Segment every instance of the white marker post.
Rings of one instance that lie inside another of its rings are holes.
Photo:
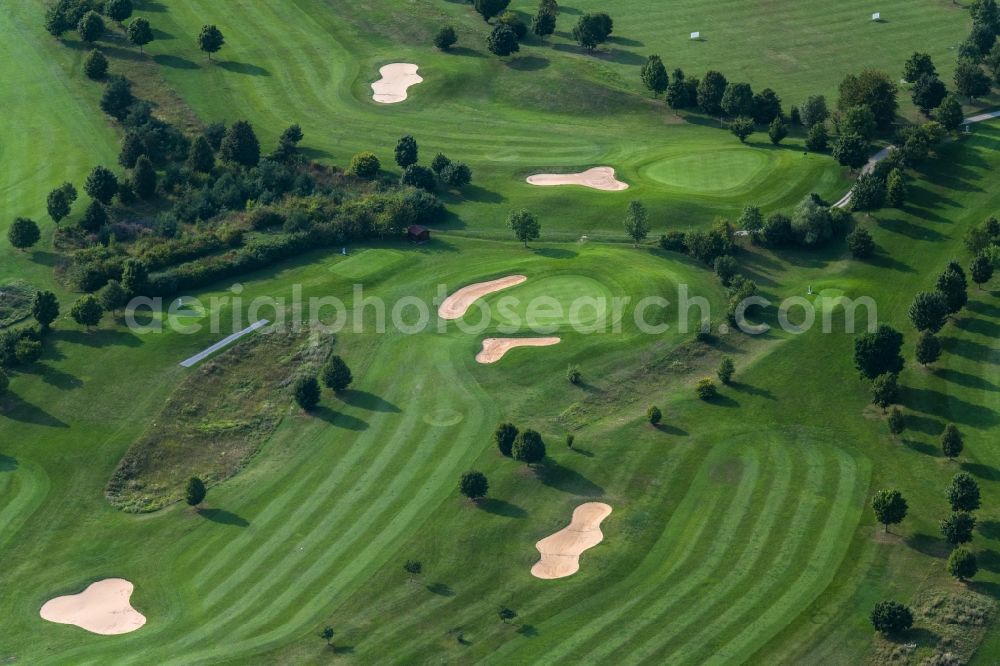
[[[875,22],[879,22],[881,19],[880,12],[876,12],[872,14],[871,20]]]
[[[693,40],[700,40],[700,32],[695,31],[697,32],[691,32],[689,37]]]

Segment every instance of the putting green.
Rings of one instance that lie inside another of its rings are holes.
[[[355,280],[367,278],[376,274],[383,273],[405,260],[402,252],[386,249],[367,249],[353,253],[346,258],[340,257],[334,261],[329,268],[331,272],[349,279]]]
[[[529,281],[491,300],[492,319],[499,329],[506,332],[514,332],[558,330],[565,327],[584,328],[613,323],[612,291],[596,279],[578,274],[560,274]]]
[[[749,149],[744,146],[735,145],[731,148],[694,152],[689,154],[677,155],[653,162],[640,171],[644,177],[662,184],[693,192],[718,193],[745,188],[752,184],[758,175],[771,169],[774,161],[766,151]]]

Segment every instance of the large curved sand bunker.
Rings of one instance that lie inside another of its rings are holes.
[[[474,359],[481,364],[490,364],[498,361],[511,349],[518,347],[534,347],[549,346],[557,344],[562,340],[558,337],[542,337],[538,338],[487,338],[483,340],[482,349]]]
[[[540,186],[578,185],[604,191],[620,191],[629,188],[628,184],[616,179],[614,169],[610,167],[596,167],[579,173],[557,174],[538,174],[527,177],[528,184]]]
[[[130,605],[130,598],[134,588],[132,583],[124,579],[112,578],[99,581],[89,585],[82,593],[57,597],[45,603],[40,610],[40,616],[44,619],[55,623],[76,625],[90,632],[105,635],[116,635],[132,632],[142,627],[147,619]]]
[[[603,540],[604,536],[599,525],[612,511],[612,506],[598,502],[590,502],[579,505],[574,511],[571,522],[567,527],[537,542],[535,547],[541,554],[539,561],[532,566],[531,574],[542,579],[555,579],[570,576],[579,570],[579,557],[585,551],[595,546]]]
[[[410,63],[391,63],[380,68],[381,79],[372,83],[371,87],[373,91],[373,100],[379,103],[388,104],[402,102],[407,98],[407,89],[411,86],[423,82],[423,78],[416,74],[418,66]]]
[[[448,320],[459,319],[464,316],[468,309],[478,299],[491,293],[505,289],[522,283],[528,279],[523,275],[512,275],[490,281],[478,283],[466,286],[447,297],[439,307],[438,314],[440,318]]]

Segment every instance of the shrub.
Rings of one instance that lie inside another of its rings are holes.
[[[721,359],[720,364],[717,370],[717,374],[720,380],[724,384],[729,384],[735,371],[735,365],[733,360],[730,356],[726,356]]]
[[[871,235],[864,227],[859,226],[847,236],[848,247],[851,253],[855,258],[862,259],[869,258],[874,254],[875,248],[875,244]]]
[[[502,423],[497,426],[493,437],[494,441],[503,456],[512,457],[512,448],[519,432],[516,426],[511,423]]]
[[[647,411],[647,418],[650,424],[654,426],[658,425],[662,419],[662,413],[660,409],[656,406],[650,406]]]
[[[460,480],[459,487],[461,493],[466,497],[473,500],[477,500],[483,497],[487,494],[489,486],[488,481],[485,475],[478,471],[470,471],[463,474]]]
[[[912,614],[909,608],[895,601],[880,601],[875,606],[870,615],[871,623],[876,630],[884,634],[894,634],[911,629],[913,622]]]
[[[449,26],[443,26],[434,37],[434,43],[435,47],[441,50],[447,50],[457,42],[457,34],[453,27]]]
[[[699,381],[696,387],[696,393],[700,399],[708,401],[717,396],[717,388],[713,381],[709,378],[704,378]]]
[[[297,379],[293,388],[293,395],[298,405],[305,411],[311,411],[318,405],[320,397],[320,386],[315,376],[302,376]]]
[[[371,180],[377,176],[381,168],[379,159],[372,152],[363,152],[355,154],[352,158],[349,169],[350,173],[360,178]]]
[[[539,463],[545,458],[546,452],[543,440],[538,432],[530,429],[526,429],[518,434],[513,444],[512,451],[512,455],[514,459],[529,465]]]
[[[101,80],[106,77],[108,70],[108,62],[105,56],[99,50],[95,49],[90,51],[85,60],[83,66],[85,75],[92,80]]]
[[[947,571],[954,577],[962,581],[974,577],[978,571],[978,566],[976,556],[971,552],[965,548],[959,547],[952,551],[947,562]]]
[[[582,374],[578,365],[570,365],[567,370],[567,380],[572,384],[576,385],[580,384],[582,378]]]
[[[336,392],[342,391],[350,385],[353,379],[350,369],[339,355],[334,355],[329,360],[322,370],[322,376],[323,384]]]

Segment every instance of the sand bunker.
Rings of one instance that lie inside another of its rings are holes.
[[[531,574],[542,579],[555,579],[570,576],[579,570],[579,556],[585,551],[601,542],[604,537],[599,525],[612,511],[612,506],[598,502],[590,502],[579,505],[574,511],[571,522],[567,527],[537,542],[535,547],[541,554],[539,561],[532,566]]]
[[[554,345],[559,343],[561,339],[557,337],[543,337],[539,338],[488,338],[483,340],[482,349],[474,359],[481,364],[487,364],[497,362],[511,349],[518,347],[537,347]]]
[[[381,79],[372,83],[371,87],[373,91],[373,100],[379,103],[388,104],[402,102],[407,98],[407,89],[411,86],[422,82],[424,80],[417,73],[418,65],[406,63],[391,63],[380,68]]]
[[[130,598],[134,588],[132,583],[124,579],[112,578],[95,582],[78,594],[57,597],[45,603],[39,612],[43,619],[57,623],[75,625],[93,633],[105,635],[116,635],[132,632],[142,627],[146,622],[146,617],[131,607]]]
[[[486,282],[469,285],[457,291],[446,298],[439,307],[438,314],[440,318],[448,320],[458,319],[464,316],[469,307],[478,299],[491,293],[520,284],[528,279],[523,275],[513,275]]]
[[[538,174],[527,177],[528,184],[540,186],[579,185],[605,191],[620,191],[629,188],[628,184],[618,180],[614,177],[615,171],[612,167],[596,167],[583,172],[568,174]]]

